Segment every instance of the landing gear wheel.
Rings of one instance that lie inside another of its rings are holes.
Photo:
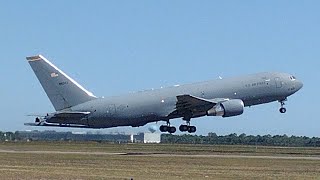
[[[283,107],[279,109],[280,113],[286,113],[286,108],[283,108]]]
[[[174,126],[170,126],[170,122],[168,121],[167,120],[167,125],[161,125],[159,129],[160,129],[161,132],[165,132],[174,133],[176,132],[176,128]]]
[[[196,132],[196,127],[194,126],[188,126],[188,131],[189,133],[193,133]]]
[[[168,130],[168,126],[164,125],[161,125],[159,129],[160,129],[161,132],[167,132]]]
[[[196,132],[196,128],[195,126],[191,126],[190,124],[191,116],[186,116],[188,117],[182,117],[184,118],[182,119],[186,121],[187,125],[181,125],[179,126],[179,130],[182,132],[186,132],[186,131],[190,133],[192,133]]]
[[[168,128],[168,132],[171,133],[171,134],[176,132],[176,128],[173,126],[169,127]]]
[[[186,125],[181,125],[180,124],[179,129],[181,132],[185,132],[188,131],[188,126]]]

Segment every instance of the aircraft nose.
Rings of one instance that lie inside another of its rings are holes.
[[[296,87],[299,91],[303,86],[303,83],[301,81],[297,80],[296,83]]]

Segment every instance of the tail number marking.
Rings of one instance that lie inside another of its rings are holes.
[[[59,84],[60,86],[68,84],[68,82],[60,82]]]

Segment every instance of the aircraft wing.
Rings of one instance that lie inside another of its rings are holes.
[[[178,97],[177,95],[177,100],[178,100],[176,104],[176,109],[191,109],[198,106],[206,106],[208,105],[213,106],[217,103],[216,102],[209,100],[198,97],[193,96],[189,95],[179,95]]]
[[[188,119],[189,118],[199,117],[205,115],[209,109],[210,109],[217,104],[225,101],[230,100],[225,98],[206,99],[190,95],[179,95],[178,97],[177,95],[176,110],[172,115],[178,115]]]
[[[176,109],[175,113],[187,118],[196,117],[202,115],[215,105],[218,103],[214,100],[211,100],[198,97],[190,95],[180,95],[178,96],[177,97]]]

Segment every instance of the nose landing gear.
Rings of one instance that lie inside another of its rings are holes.
[[[286,108],[284,107],[285,103],[285,101],[288,99],[283,100],[279,101],[281,105],[281,108],[279,109],[280,113],[286,113]]]
[[[280,113],[286,113],[286,108],[281,108],[279,109]]]

